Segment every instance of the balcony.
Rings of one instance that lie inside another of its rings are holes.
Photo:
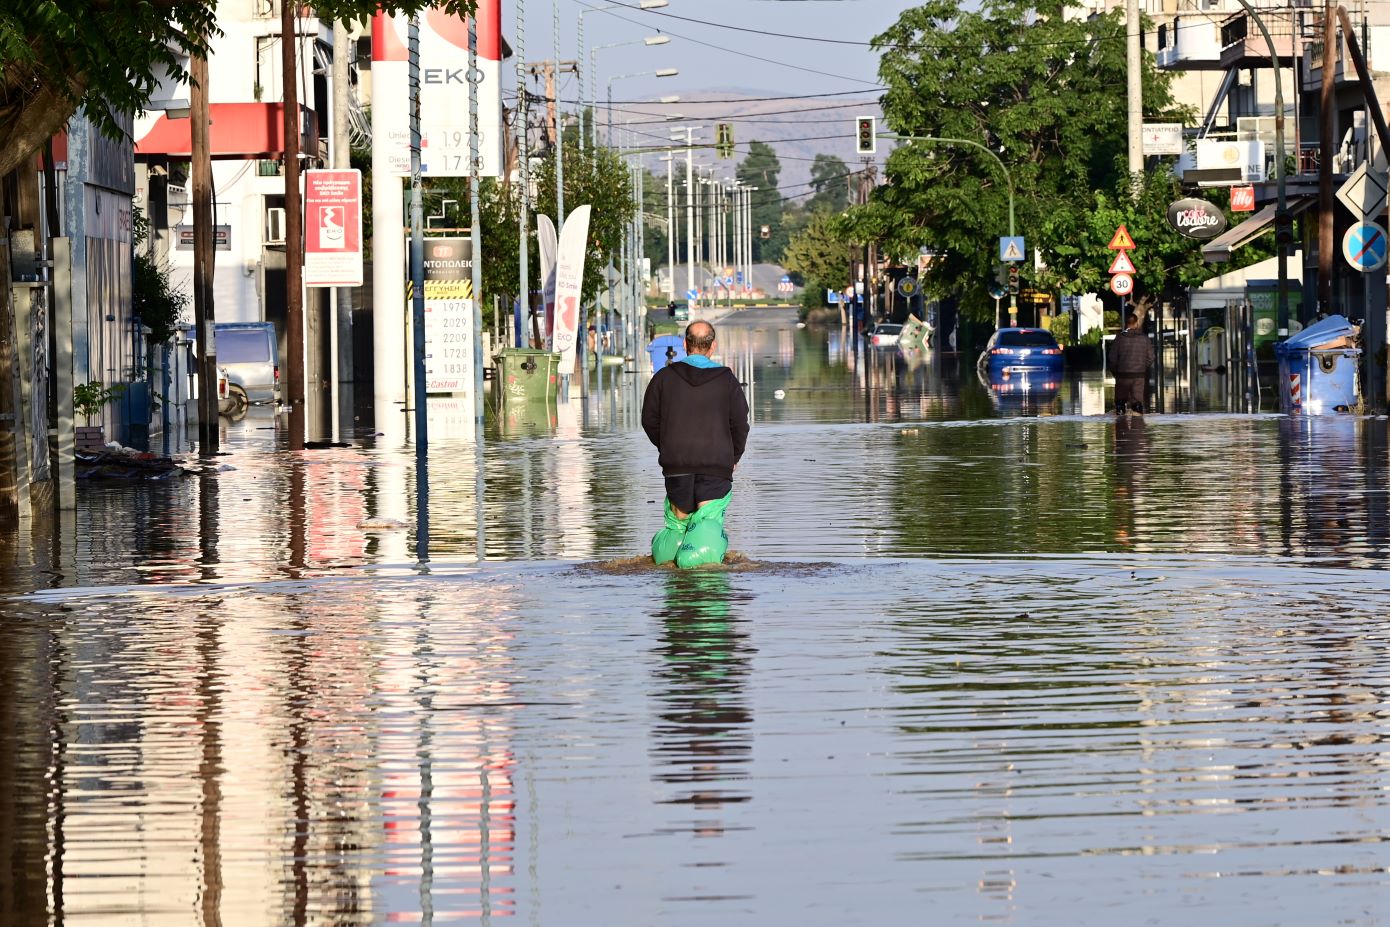
[[[1186,71],[1209,70],[1222,70],[1221,58],[1222,50],[1218,25],[1209,19],[1179,16],[1170,23],[1159,26],[1157,64],[1160,69]]]
[[[1272,67],[1269,45],[1257,26],[1244,11],[1230,16],[1220,26],[1221,53],[1219,62],[1221,69],[1242,68],[1263,68]],[[1262,19],[1272,35],[1275,51],[1284,67],[1291,67],[1294,47],[1291,22],[1287,14],[1264,12]]]

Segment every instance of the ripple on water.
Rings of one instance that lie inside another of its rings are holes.
[[[0,629],[9,674],[0,747],[25,774],[0,795],[22,854],[54,861],[34,871],[42,898],[63,897],[66,919],[94,921],[126,909],[153,923],[181,924],[212,903],[226,922],[362,924],[415,919],[468,923],[504,916],[674,924],[899,922],[927,896],[943,920],[1173,921],[1195,906],[1233,924],[1375,923],[1390,813],[1385,696],[1390,680],[1390,582],[1377,573],[1297,567],[1266,558],[1108,557],[742,563],[746,570],[658,571],[640,558],[594,563],[465,564],[225,587],[53,592],[20,600]]]

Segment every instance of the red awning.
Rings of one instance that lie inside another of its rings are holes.
[[[214,103],[209,106],[211,123],[210,130],[211,157],[215,159],[272,159],[284,155],[283,103]],[[135,151],[136,158],[167,157],[184,158],[191,157],[191,122],[189,118],[173,119],[162,112],[147,131],[136,140]],[[301,152],[312,154],[317,151],[316,130],[314,135],[301,137]],[[315,120],[308,119],[310,130],[315,129]],[[301,106],[301,114],[312,112]]]

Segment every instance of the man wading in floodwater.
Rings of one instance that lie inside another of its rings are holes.
[[[748,431],[748,406],[740,383],[732,371],[710,359],[716,344],[715,328],[706,321],[690,323],[685,334],[687,357],[656,372],[646,390],[641,425],[658,451],[666,489],[666,526],[653,540],[653,558],[658,563],[676,562],[680,568],[721,561],[728,544],[723,531],[723,515],[731,494],[733,472],[745,450]]]
[[[1127,327],[1114,340],[1109,347],[1108,365],[1115,378],[1116,414],[1129,413],[1143,414],[1149,370],[1154,366],[1155,356],[1153,344],[1143,330],[1141,320],[1136,313],[1130,312],[1127,317]]]

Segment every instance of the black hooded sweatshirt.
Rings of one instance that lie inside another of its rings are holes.
[[[701,368],[682,362],[676,362],[656,372],[646,390],[642,414],[643,429],[659,452],[658,461],[665,475],[693,474],[732,479],[733,469],[744,453],[749,426],[747,401],[737,378],[728,367]]]

